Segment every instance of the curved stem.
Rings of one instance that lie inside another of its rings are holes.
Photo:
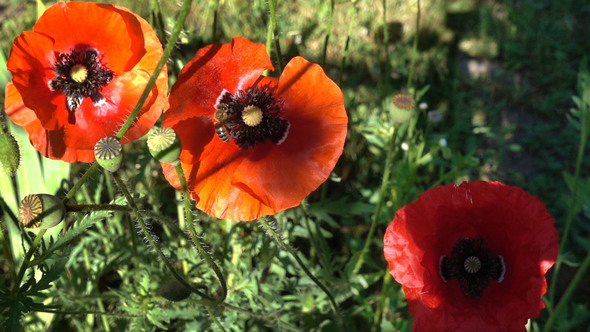
[[[324,67],[326,62],[328,45],[331,33],[331,31],[333,23],[334,10],[335,2],[334,0],[330,0],[330,8],[328,24],[326,35],[324,40],[324,44],[322,54],[322,59],[321,66]]]
[[[113,204],[66,204],[65,207],[67,212],[86,212],[107,211],[132,212],[132,210],[129,206]]]
[[[572,191],[565,223],[565,227],[560,241],[559,252],[563,254],[567,243],[568,237],[574,218],[577,201],[578,186],[581,167],[584,155],[588,134],[588,125],[583,124],[580,136],[580,142],[577,156],[575,169],[573,179]],[[561,259],[558,259],[555,264],[549,292],[551,302],[553,302],[555,295],[555,288],[562,261]]]
[[[19,272],[15,280],[14,285],[12,292],[14,296],[18,295],[23,278],[30,261],[34,253],[41,242],[43,237],[47,230],[48,229],[42,229],[37,234],[31,245],[26,253],[22,263],[20,267]]]
[[[170,55],[181,32],[192,3],[192,0],[185,0],[179,14],[167,44],[159,61],[143,92],[134,108],[120,129],[115,136],[120,141],[124,135],[132,125],[148,97],[159,75],[166,63]]]
[[[385,200],[385,194],[388,185],[392,167],[395,147],[396,146],[397,134],[396,126],[393,126],[392,136],[390,142],[387,152],[385,167],[379,194],[379,199],[374,213],[372,217],[371,226],[358,260],[353,269],[353,274],[358,273],[364,262],[364,258],[368,251],[376,228],[378,218],[381,212],[382,207]]]
[[[269,0],[270,17],[268,37],[271,39],[274,46],[277,59],[277,71],[281,74],[283,67],[282,56],[281,52],[279,39],[278,34],[278,28],[276,16],[276,0]],[[267,48],[270,53],[271,47],[270,47],[271,40],[267,40]]]
[[[206,308],[210,317],[218,328],[222,331],[224,332],[226,331],[222,324],[219,321],[215,315],[211,306],[206,306]]]
[[[420,0],[417,0],[417,7],[416,24],[415,29],[416,29],[412,52],[412,55],[410,61],[410,71],[408,77],[407,86],[408,90],[412,86],[413,76],[415,68],[415,61],[417,52],[418,44],[419,33],[420,23],[421,11],[420,4]],[[416,91],[414,91],[414,98],[416,95]]]
[[[371,332],[376,332],[380,331],[380,329],[383,313],[384,305],[387,293],[386,290],[391,282],[392,281],[392,277],[390,274],[388,269],[386,269],[385,274],[383,281],[381,293],[377,309],[377,311],[374,316],[373,324],[371,328]]]
[[[223,302],[227,296],[227,285],[224,277],[220,269],[214,261],[211,256],[204,247],[195,228],[190,200],[190,197],[187,186],[187,182],[181,167],[179,163],[175,167],[177,173],[183,190],[184,201],[187,224],[192,241],[201,256],[206,262],[209,267],[213,270],[220,284],[222,293],[215,301],[215,304],[219,304]]]
[[[83,175],[74,185],[68,192],[64,198],[63,197],[63,202],[65,203],[70,199],[72,199],[77,192],[88,179],[89,178],[94,175],[94,173],[98,170],[99,166],[95,161],[86,171]]]
[[[163,261],[167,267],[177,280],[190,290],[203,298],[199,302],[206,305],[214,305],[218,303],[206,294],[193,286],[180,275],[172,265],[155,240],[149,230],[142,216],[139,212],[138,208],[122,180],[119,175],[115,173],[114,175],[114,179],[117,185],[124,195],[133,211],[143,233],[151,247],[154,249],[161,261]]]
[[[550,332],[554,323],[556,318],[559,317],[560,313],[570,301],[573,294],[580,284],[582,280],[586,275],[586,272],[590,266],[590,251],[588,253],[577,272],[559,301],[555,309],[551,312],[548,320],[543,329],[543,332]]]
[[[291,256],[305,273],[327,296],[337,324],[343,331],[346,330],[339,312],[337,303],[331,293],[324,284],[312,274],[305,264],[301,259],[296,253],[290,245],[286,244],[273,228],[269,225],[268,221],[264,218],[259,218],[258,221],[263,227],[265,230],[282,249],[288,252]],[[275,220],[273,216],[268,216],[268,218]]]

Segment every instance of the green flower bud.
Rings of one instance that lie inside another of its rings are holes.
[[[96,160],[98,164],[108,171],[113,172],[117,171],[120,167],[122,163],[123,159],[123,155],[122,146],[120,142],[116,138],[112,137],[106,137],[99,140],[96,144],[94,148],[94,152]]]
[[[155,130],[148,138],[147,143],[150,153],[153,157],[162,162],[175,164],[178,163],[178,159],[181,151],[181,142],[173,129],[167,127],[163,127]]]
[[[63,219],[65,214],[65,208],[63,202],[58,198],[52,195],[46,194],[31,194],[23,198],[19,207],[19,218],[24,226],[28,228],[36,228],[45,229],[53,227],[60,223]]]
[[[20,151],[18,143],[14,137],[10,133],[7,132],[0,134],[0,168],[4,169],[7,174],[11,176],[16,172],[20,163]]]
[[[393,120],[398,123],[403,123],[408,121],[412,116],[414,112],[413,111],[415,107],[415,101],[410,95],[399,94],[395,96],[394,95],[390,109],[390,113]]]
[[[162,285],[158,291],[158,295],[163,297],[171,301],[180,301],[185,299],[189,297],[192,291],[188,288],[182,283],[176,279],[174,279],[169,281]]]

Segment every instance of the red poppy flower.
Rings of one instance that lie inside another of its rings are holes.
[[[264,46],[236,36],[231,43],[210,45],[198,51],[195,57],[183,68],[170,94],[170,110],[165,114],[163,126],[174,128],[182,143],[181,164],[188,180],[192,198],[196,199],[198,208],[215,217],[236,220],[251,220],[296,206],[311,192],[327,179],[342,152],[346,134],[347,120],[342,93],[338,86],[326,76],[321,67],[298,57],[290,60],[279,79],[262,76],[263,71],[274,68]],[[179,180],[173,166],[163,163],[164,175],[173,186],[180,188]]]
[[[525,326],[527,319],[537,317],[544,306],[541,297],[546,291],[545,273],[555,262],[558,252],[558,234],[554,226],[554,220],[540,201],[519,188],[507,186],[497,182],[477,182],[440,186],[425,192],[416,201],[400,209],[387,229],[384,239],[384,253],[392,275],[402,285],[409,304],[409,310],[414,316],[413,330],[418,331],[526,331]]]
[[[24,32],[14,40],[7,66],[13,76],[12,81],[6,88],[5,109],[13,121],[26,129],[33,146],[46,157],[72,162],[78,161],[89,162],[94,160],[93,146],[98,140],[106,136],[113,136],[120,128],[140,97],[163,52],[162,47],[149,23],[137,15],[122,7],[111,5],[77,2],[60,2],[47,9],[31,31]],[[165,68],[159,76],[155,86],[133,125],[121,141],[125,143],[141,137],[151,129],[167,105],[167,76]]]

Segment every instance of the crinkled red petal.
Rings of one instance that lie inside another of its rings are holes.
[[[143,31],[137,16],[125,9],[113,5],[79,2],[59,2],[46,10],[35,25],[33,31],[48,36],[54,40],[53,50],[57,52],[68,52],[78,46],[91,47],[97,50],[108,68],[115,72],[116,76],[132,69],[145,53]]]
[[[527,319],[537,317],[543,306],[540,296],[546,292],[545,272],[554,264],[558,250],[558,236],[553,219],[539,200],[529,195],[520,188],[510,187],[497,182],[477,181],[456,186],[452,185],[437,187],[422,194],[417,201],[400,209],[387,229],[384,239],[384,253],[393,277],[403,285],[410,305],[410,311],[415,317],[413,328],[417,331],[455,331],[492,330],[523,331]],[[449,255],[457,240],[464,238],[481,237],[495,253],[503,256],[506,267],[505,279],[500,283],[492,282],[479,299],[466,296],[455,280],[444,283],[438,274],[439,260],[442,255]]]
[[[53,159],[62,160],[66,162],[74,162],[78,161],[85,162],[90,162],[94,160],[94,153],[93,149],[84,149],[74,148],[66,146],[63,140],[65,136],[63,130],[55,130],[51,131],[44,128],[43,127],[33,111],[25,106],[20,95],[11,82],[6,85],[5,96],[6,113],[10,116],[12,121],[26,130],[32,145],[45,156]]]
[[[185,67],[173,89],[170,98],[171,109],[165,116],[164,126],[170,126],[175,129],[183,144],[183,151],[180,158],[193,196],[197,201],[197,207],[216,217],[237,220],[251,220],[295,206],[328,177],[342,151],[346,133],[347,119],[341,91],[324,73],[320,67],[312,64],[301,58],[295,58],[287,65],[280,80],[260,76],[264,69],[272,69],[267,53],[261,44],[254,44],[241,37],[235,37],[231,44],[213,45],[200,50],[195,58]],[[215,102],[224,89],[234,94],[239,89],[265,85],[278,86],[274,96],[284,101],[282,117],[290,123],[289,133],[285,141],[278,145],[268,141],[259,143],[252,149],[242,150],[234,142],[224,143],[215,136],[213,115]],[[164,165],[164,173],[167,179],[178,188],[178,179],[172,166]]]
[[[327,76],[319,65],[313,64],[300,57],[295,57],[287,64],[279,80],[276,96],[283,101],[282,116],[290,125],[287,138],[279,146],[269,141],[258,144],[241,162],[231,179],[231,185],[237,186],[258,199],[265,205],[279,211],[299,205],[304,198],[328,178],[342,152],[346,135],[348,121],[340,88]]]
[[[184,66],[170,94],[170,109],[167,113],[164,122],[164,126],[172,127],[178,122],[193,117],[201,116],[209,118],[211,122],[215,111],[214,104],[224,89],[234,94],[240,89],[245,89],[253,85],[260,77],[264,70],[274,70],[272,64],[263,44],[253,43],[242,37],[234,37],[231,43],[225,44],[213,44],[199,50],[193,59]]]
[[[130,11],[118,6],[76,2],[57,4],[48,8],[34,27],[34,32],[25,32],[15,40],[8,63],[8,68],[13,74],[13,81],[27,108],[34,110],[43,128],[56,137],[49,143],[59,141],[69,148],[90,151],[98,139],[116,134],[135,105],[155,68],[163,52],[161,45],[149,23]],[[100,90],[105,99],[96,104],[86,97],[74,114],[66,109],[66,99],[61,91],[50,91],[49,82],[56,76],[52,69],[56,54],[74,49],[79,45],[94,47],[103,58],[105,65],[115,72],[115,78]],[[168,106],[166,95],[167,91],[167,73],[164,67],[138,116],[123,138],[123,144],[145,135],[153,126],[162,113]],[[48,153],[38,149],[42,153],[51,158],[64,160],[61,153]],[[66,158],[70,161],[91,161],[95,159],[85,153],[82,159]],[[37,144],[31,139],[36,147],[44,144]],[[56,146],[57,151],[62,151],[61,147]]]

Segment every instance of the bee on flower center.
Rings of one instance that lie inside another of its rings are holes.
[[[223,142],[228,143],[230,137],[229,130],[234,127],[235,127],[235,123],[232,121],[230,121],[231,117],[227,109],[222,107],[217,109],[214,115],[216,121],[214,125],[216,134]]]
[[[257,144],[268,140],[276,144],[281,144],[287,136],[289,129],[289,125],[288,121],[282,118],[282,101],[274,96],[275,88],[267,85],[266,86],[252,87],[245,90],[238,90],[234,95],[225,89],[218,98],[215,105],[214,124],[216,135],[224,142],[229,142],[230,138],[242,149],[252,148]]]

